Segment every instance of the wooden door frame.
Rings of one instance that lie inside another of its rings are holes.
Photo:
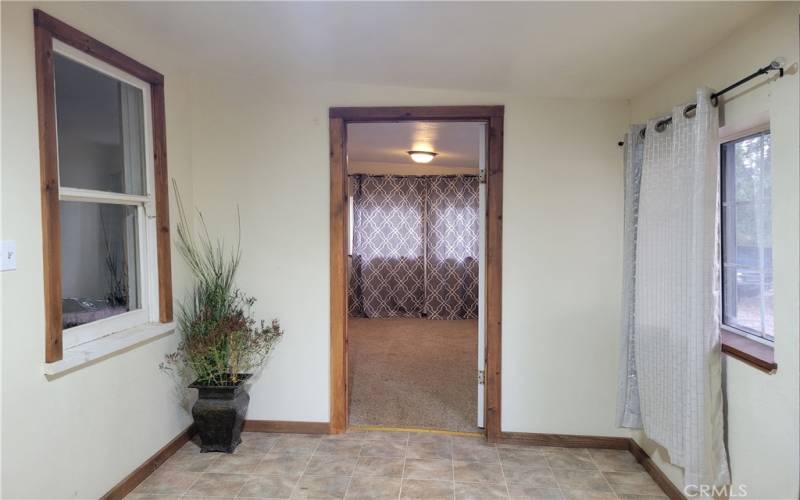
[[[346,132],[348,123],[423,121],[479,121],[487,124],[486,211],[486,299],[485,330],[486,334],[485,367],[485,431],[488,441],[496,441],[501,435],[501,299],[502,253],[503,139],[504,106],[422,106],[418,107],[332,107],[329,111],[330,153],[330,236],[331,372],[330,433],[342,433],[348,428],[348,348],[347,331],[348,311],[347,307],[348,205],[346,151]]]

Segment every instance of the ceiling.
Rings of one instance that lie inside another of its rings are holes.
[[[479,145],[480,135],[483,129],[483,124],[475,122],[424,122],[417,121],[393,123],[354,123],[347,126],[347,150],[349,162],[415,164],[406,152],[410,150],[431,151],[438,154],[429,165],[457,167],[478,167]]]
[[[525,93],[545,97],[603,98],[616,99],[633,97],[722,40],[756,13],[768,6],[766,2],[543,2],[532,3],[501,2],[269,2],[109,2],[92,4],[91,10],[109,23],[127,31],[134,25],[139,35],[166,52],[185,70],[260,73],[276,78],[322,82],[347,82],[413,87]]]

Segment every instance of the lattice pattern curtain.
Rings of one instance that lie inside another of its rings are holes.
[[[353,234],[351,272],[350,311],[352,315],[361,315],[369,317],[421,317],[424,305],[424,219],[425,183],[423,178],[417,177],[383,176],[357,176],[355,184],[353,198]]]
[[[718,122],[717,110],[710,103],[710,89],[698,89],[695,116],[684,115],[685,106],[676,106],[671,115],[672,123],[661,128],[657,119],[648,121],[644,143],[637,137],[640,127],[635,127],[626,139],[625,280],[618,416],[618,425],[643,429],[646,435],[666,449],[672,463],[684,468],[684,481],[688,491],[701,485],[720,486],[728,484],[730,479],[723,436],[723,406],[719,328],[719,294],[720,290]]]
[[[427,317],[431,319],[469,319],[478,317],[478,182],[476,176],[361,176],[355,177],[353,197],[353,241],[349,287],[349,311],[352,316],[381,317]]]
[[[427,187],[426,262],[426,285],[425,312],[430,319],[477,319],[478,308],[479,196],[477,178],[470,176],[429,177]]]

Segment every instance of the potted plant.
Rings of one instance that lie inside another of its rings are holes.
[[[220,451],[232,453],[241,441],[240,437],[249,400],[244,384],[263,363],[283,334],[277,319],[268,324],[255,320],[252,310],[255,299],[236,288],[234,281],[240,262],[240,222],[237,213],[237,240],[234,249],[229,252],[221,240],[212,241],[203,218],[199,211],[200,230],[193,234],[176,185],[175,188],[179,219],[177,226],[177,248],[191,270],[194,280],[189,299],[180,304],[177,321],[181,338],[176,352],[168,355],[163,367],[167,369],[176,368],[185,380],[196,379],[188,387],[198,389],[198,398],[192,409],[195,428],[201,439],[201,452]]]

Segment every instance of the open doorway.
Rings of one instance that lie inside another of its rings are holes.
[[[331,108],[331,432],[342,432],[349,425],[370,425],[474,432],[484,428],[490,440],[500,437],[500,293],[502,182],[502,106],[457,106],[424,108]],[[431,162],[413,162],[411,151],[430,153]]]
[[[348,224],[348,291],[349,423],[353,426],[375,426],[430,429],[477,433],[484,424],[482,403],[483,339],[481,293],[483,287],[484,225],[481,208],[485,195],[480,174],[485,168],[485,122],[460,122],[407,121],[347,124]]]

